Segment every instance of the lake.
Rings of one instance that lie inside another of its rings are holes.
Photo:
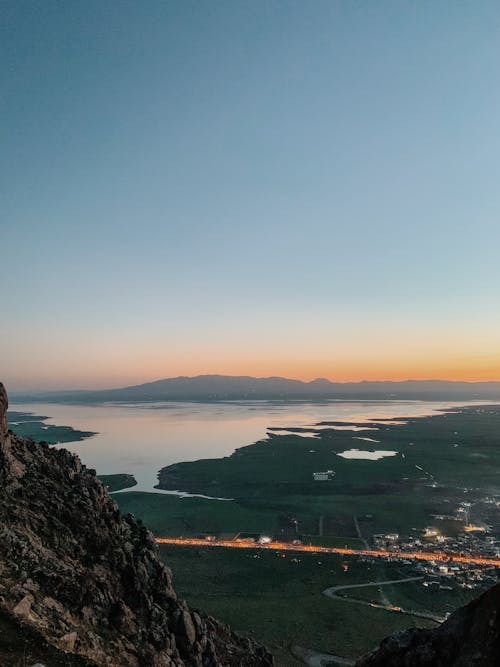
[[[429,415],[441,409],[473,404],[478,402],[379,401],[331,401],[319,403],[301,402],[240,401],[219,403],[176,403],[172,402],[122,405],[107,404],[98,406],[50,404],[12,404],[9,409],[49,415],[48,423],[69,426],[82,430],[98,431],[98,435],[82,441],[64,444],[66,448],[77,454],[88,467],[95,468],[98,474],[132,473],[139,484],[133,490],[153,491],[159,469],[174,462],[228,456],[237,448],[267,437],[267,427],[279,428],[311,426],[321,421],[347,421],[364,422],[383,418],[412,417]]]

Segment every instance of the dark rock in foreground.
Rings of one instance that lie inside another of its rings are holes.
[[[169,570],[161,563],[152,534],[130,515],[124,517],[92,471],[85,468],[77,457],[62,449],[56,449],[7,433],[7,395],[0,383],[0,614],[60,651],[83,658],[90,664],[112,667],[174,667],[268,666],[273,662],[266,650],[232,632],[228,627],[191,609],[175,595]]]
[[[449,619],[436,629],[411,629],[396,634],[384,640],[375,652],[361,659],[356,663],[356,667],[497,667],[500,663],[500,584],[497,584],[475,600],[454,612]]]
[[[75,654],[69,654],[56,648],[43,639],[40,634],[13,616],[0,610],[0,666],[5,667],[31,667],[35,665],[43,667],[95,667],[95,663]]]

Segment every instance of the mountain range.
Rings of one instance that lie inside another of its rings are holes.
[[[321,378],[315,379],[309,382],[279,377],[258,378],[249,376],[200,375],[192,377],[180,376],[126,387],[101,390],[72,390],[13,394],[12,398],[18,402],[30,402],[39,401],[71,403],[186,401],[267,400],[363,400],[402,399],[425,400],[500,400],[500,381],[472,382],[435,380],[336,382]]]

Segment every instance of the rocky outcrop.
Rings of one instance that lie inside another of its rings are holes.
[[[6,391],[4,385],[0,382],[0,442],[2,442],[6,436],[7,432],[7,418],[8,400]]]
[[[184,601],[178,599],[172,585],[171,573],[160,561],[154,540],[150,532],[130,515],[123,516],[93,471],[83,466],[78,458],[67,451],[17,437],[7,431],[6,413],[8,396],[0,383],[0,611],[37,633],[57,649],[82,657],[93,664],[105,667],[176,667],[269,666],[273,660],[266,650],[232,632],[229,627],[188,607]]]
[[[475,600],[454,612],[442,625],[435,629],[411,629],[396,634],[384,640],[375,652],[361,659],[356,663],[356,667],[497,667],[500,663],[500,584],[497,584]]]
[[[47,643],[40,634],[14,617],[0,610],[0,666],[5,667],[95,667],[95,663],[91,663],[82,657],[59,650]]]

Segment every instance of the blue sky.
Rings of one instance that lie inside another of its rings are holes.
[[[330,2],[4,2],[0,3],[1,111],[2,141],[0,157],[2,308],[0,373],[11,387],[109,386],[173,375],[212,372],[322,376],[340,379],[408,377],[500,377],[500,313],[499,302],[500,8],[497,2]]]

